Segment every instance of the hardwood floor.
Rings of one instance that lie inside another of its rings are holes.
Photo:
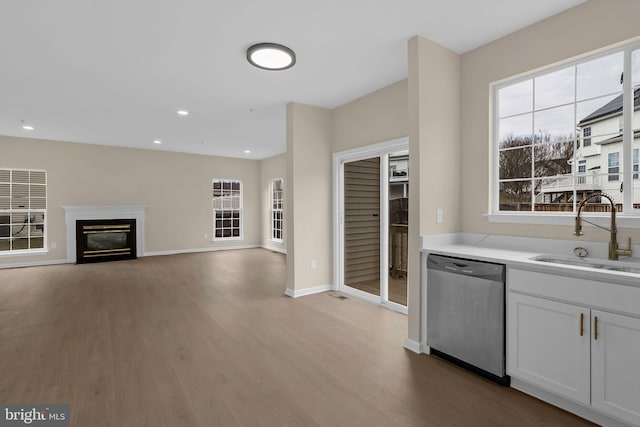
[[[285,257],[280,254],[259,249],[152,257],[101,264],[68,265],[0,270],[0,403],[69,403],[72,426],[445,426],[578,426],[590,423],[512,389],[503,388],[431,356],[415,354],[403,349],[407,320],[404,315],[352,298],[341,300],[324,293],[296,299],[285,297]]]

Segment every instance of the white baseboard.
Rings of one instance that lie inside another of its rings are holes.
[[[0,264],[0,269],[16,268],[29,267],[65,264],[69,262],[65,259],[59,259],[55,260],[48,260],[36,261],[24,262],[14,263]]]
[[[261,247],[264,249],[285,254],[287,253],[286,249],[274,247],[271,247],[267,245],[262,245]]]
[[[241,245],[237,246],[229,246],[213,247],[190,249],[184,249],[163,251],[159,251],[145,252],[143,255],[144,257],[149,256],[156,256],[169,255],[191,253],[207,252],[229,250],[250,249],[257,248],[261,248],[261,245]]]
[[[423,353],[421,344],[419,342],[406,338],[404,344],[404,348],[405,348],[417,354],[419,354]]]
[[[293,290],[288,287],[285,291],[285,295],[294,298],[296,298],[324,292],[329,291],[333,289],[333,285],[324,285],[311,288],[306,288],[298,290]]]

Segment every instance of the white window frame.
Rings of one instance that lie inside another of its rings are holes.
[[[620,152],[612,152],[608,153],[607,160],[607,178],[608,182],[615,182],[620,181]]]
[[[592,139],[591,138],[591,128],[592,127],[588,126],[583,128],[583,147],[587,147],[591,146]]]
[[[333,259],[334,281],[333,290],[338,290],[349,295],[382,305],[396,311],[406,314],[408,313],[408,307],[393,302],[388,299],[388,275],[382,273],[380,286],[381,296],[374,295],[346,286],[344,282],[344,243],[345,239],[344,232],[344,163],[375,157],[380,157],[380,174],[381,179],[380,188],[380,271],[389,271],[389,227],[388,212],[389,170],[388,159],[390,154],[404,152],[409,152],[409,143],[407,137],[333,153],[333,220],[335,225],[333,229]]]
[[[578,161],[578,168],[577,172],[578,176],[578,180],[577,183],[580,184],[584,184],[586,181],[586,172],[587,174],[586,167],[586,160],[583,159]]]
[[[632,56],[633,52],[640,49],[640,41],[636,40],[589,55],[585,55],[540,69],[534,72],[496,82],[490,85],[492,105],[492,136],[490,141],[492,157],[492,164],[490,170],[490,184],[489,213],[485,215],[490,222],[499,223],[562,225],[570,225],[574,223],[576,203],[574,201],[574,212],[512,212],[499,210],[499,162],[498,133],[499,127],[498,92],[501,88],[544,75],[558,70],[619,52],[623,52],[624,60],[623,71],[625,76],[632,76]],[[623,82],[623,116],[624,127],[622,135],[623,144],[622,151],[622,181],[633,182],[632,147],[634,136],[632,123],[633,117],[633,90],[631,78],[625,78]],[[618,226],[628,228],[640,228],[640,209],[633,209],[633,191],[625,191],[623,195],[623,212],[618,212]],[[609,226],[609,213],[582,213],[586,217],[600,226]]]
[[[212,197],[213,212],[212,237],[212,241],[224,241],[243,240],[243,186],[242,181],[235,179],[212,179],[212,195],[213,193],[213,187],[216,182],[221,182],[224,186],[224,183],[239,183],[239,208],[226,208],[216,209],[215,204],[215,196]],[[239,236],[226,236],[218,237],[216,236],[217,224],[217,213],[234,212],[236,211],[240,214],[238,216],[239,223],[238,227],[230,227],[230,229],[239,228]],[[223,195],[222,198],[230,199],[235,196],[227,196]]]
[[[26,215],[31,222],[32,214],[43,214],[43,222],[36,225],[42,225],[42,237],[43,241],[42,248],[14,249],[4,250],[0,251],[0,257],[5,256],[25,255],[43,253],[48,252],[47,234],[48,230],[47,220],[48,220],[47,208],[48,204],[48,188],[47,174],[46,170],[32,169],[0,168],[3,171],[9,171],[10,177],[9,182],[3,181],[0,184],[9,185],[9,208],[0,208],[0,216],[9,216],[10,219],[9,224],[1,224],[9,227],[8,229],[11,234],[8,239],[2,239],[9,242],[11,247],[14,241],[12,233],[16,223],[12,223],[11,219],[17,214]],[[44,208],[33,208],[30,206],[27,208],[15,208],[12,206],[13,194],[13,184],[27,184],[29,187],[29,193],[27,197],[29,201],[34,197],[41,198],[40,196],[32,196],[31,193],[32,186],[43,186],[45,190],[44,201]],[[14,182],[13,177],[13,172],[26,172],[28,173],[35,172],[44,174],[44,184],[38,183],[34,183]],[[30,247],[32,238],[31,233],[33,228],[29,222],[27,228],[27,233],[26,237],[23,235],[18,238],[28,240]]]
[[[275,178],[270,181],[270,198],[271,206],[270,204],[271,240],[279,243],[283,242],[284,232],[284,178]],[[280,187],[282,191],[280,199],[277,199],[275,193],[275,184],[279,181],[280,183]],[[275,208],[276,203],[278,200],[280,204],[280,208]],[[280,238],[275,237],[278,231],[280,235]],[[280,227],[276,227],[276,223],[279,223]],[[277,217],[279,213],[279,219]]]

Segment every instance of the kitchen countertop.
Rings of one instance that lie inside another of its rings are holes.
[[[422,238],[421,252],[425,254],[430,253],[504,264],[512,268],[518,268],[546,273],[606,282],[630,286],[640,287],[640,274],[580,266],[544,262],[531,259],[542,255],[546,255],[568,259],[581,260],[573,252],[573,248],[577,246],[587,248],[592,255],[585,257],[583,261],[640,268],[640,258],[623,257],[618,261],[608,261],[606,256],[607,244],[567,240],[525,238],[505,236],[480,235],[463,233],[446,235],[426,236]],[[634,254],[640,254],[640,248],[634,248]]]

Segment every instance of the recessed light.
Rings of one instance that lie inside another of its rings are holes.
[[[177,114],[182,116],[186,116],[190,113],[188,111],[184,110],[179,110],[178,109]]]
[[[156,144],[160,144],[163,142],[160,140],[154,140],[153,143]]]
[[[293,50],[285,46],[274,43],[260,43],[252,46],[247,49],[247,60],[253,65],[259,68],[267,70],[284,70],[292,67],[296,62],[296,56]]]
[[[250,154],[251,152],[251,150],[244,150],[245,155],[246,154]]]
[[[23,125],[22,128],[25,130],[30,130],[28,131],[34,130],[34,127],[32,126],[27,125]]]

